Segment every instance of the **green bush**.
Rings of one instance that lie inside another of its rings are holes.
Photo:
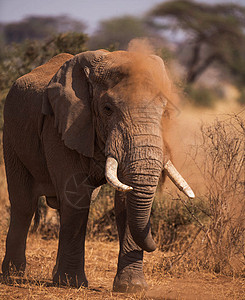
[[[197,87],[192,85],[188,85],[185,89],[185,94],[188,99],[196,106],[203,107],[213,107],[219,98],[218,92],[213,89],[214,88],[209,88],[202,86]]]

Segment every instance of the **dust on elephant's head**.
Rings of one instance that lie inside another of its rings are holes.
[[[113,128],[117,122],[124,119],[124,126],[130,127],[134,121],[132,118],[133,113],[136,121],[137,117],[136,111],[144,111],[150,118],[157,115],[161,116],[166,104],[166,99],[165,95],[169,95],[170,85],[163,62],[160,58],[154,55],[146,55],[134,52],[117,51],[112,53],[102,50],[97,51],[90,51],[76,55],[62,66],[52,79],[49,84],[45,92],[42,110],[44,114],[54,114],[55,120],[55,124],[64,141],[65,145],[88,157],[93,157],[94,151],[95,138],[98,137],[103,144],[106,144],[107,138],[113,134]]]

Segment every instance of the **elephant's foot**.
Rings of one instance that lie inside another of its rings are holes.
[[[86,277],[85,274],[73,273],[58,272],[54,274],[53,279],[53,283],[56,285],[62,286],[67,286],[74,287],[78,288],[82,286],[84,287],[88,287],[88,282]]]
[[[137,292],[148,289],[148,286],[145,279],[143,272],[136,272],[135,270],[129,269],[124,269],[117,273],[117,274],[114,280],[113,287],[113,291],[118,292],[125,292],[132,293]]]
[[[8,258],[6,255],[5,257],[2,264],[2,271],[4,276],[12,276],[10,275],[19,276],[23,276],[25,271],[26,263],[25,257],[24,259]]]

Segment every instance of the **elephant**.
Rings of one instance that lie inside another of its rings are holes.
[[[87,287],[88,283],[84,270],[84,257],[86,228],[91,200],[103,184],[108,183],[115,189],[115,212],[120,246],[117,269],[113,284],[113,291],[126,292],[146,289],[147,285],[143,271],[143,251],[152,252],[157,248],[151,233],[150,218],[151,208],[160,176],[164,173],[173,181],[176,186],[190,198],[194,198],[194,194],[190,187],[176,169],[171,161],[169,151],[163,136],[164,128],[163,116],[169,99],[163,92],[169,82],[163,60],[159,56],[129,51],[114,51],[98,50],[84,52],[74,56],[67,53],[60,54],[15,81],[7,96],[4,109],[4,120],[3,139],[4,157],[11,211],[9,228],[6,240],[6,251],[2,266],[3,276],[9,276],[13,270],[22,276],[26,265],[25,249],[28,231],[40,197],[45,195],[48,206],[59,210],[60,224],[59,240],[56,263],[53,272],[53,283],[59,285],[82,286]]]

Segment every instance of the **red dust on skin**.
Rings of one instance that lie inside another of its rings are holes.
[[[166,105],[164,115],[163,114],[162,130],[165,138],[166,133],[171,124],[171,120],[172,112],[176,113],[177,107],[179,100],[177,92],[169,75],[169,73],[163,61],[159,56],[155,55],[155,51],[147,39],[134,39],[129,44],[127,52],[123,51],[117,51],[110,54],[110,67],[112,71],[117,73],[118,79],[120,82],[120,91],[118,91],[118,86],[116,85],[112,86],[110,91],[113,95],[115,92],[118,96],[120,93],[122,98],[132,102],[142,101],[145,99],[149,101],[148,105],[157,104],[158,100],[164,105]]]
[[[129,44],[128,51],[116,51],[108,54],[108,57],[105,57],[102,62],[102,66],[100,65],[95,70],[95,74],[98,75],[102,72],[103,65],[106,65],[107,72],[101,76],[108,82],[109,88],[114,88],[120,81],[120,86],[123,85],[121,88],[123,96],[130,99],[130,101],[137,101],[137,99],[141,99],[148,98],[143,94],[148,93],[152,95],[155,94],[156,96],[161,94],[165,101],[169,100],[171,102],[173,101],[172,84],[163,61],[160,57],[154,54],[154,51],[146,39],[134,39]],[[110,80],[111,73],[113,73],[113,80]],[[119,80],[115,80],[117,76]]]
[[[134,39],[129,43],[128,48],[128,52],[134,56],[134,60],[132,66],[131,64],[130,72],[132,76],[140,81],[142,76],[142,72],[149,72],[150,77],[154,87],[163,94],[167,101],[171,102],[175,105],[177,105],[177,96],[174,90],[175,89],[164,61],[160,57],[156,55],[156,52],[150,43],[148,39],[144,38],[145,39]]]

